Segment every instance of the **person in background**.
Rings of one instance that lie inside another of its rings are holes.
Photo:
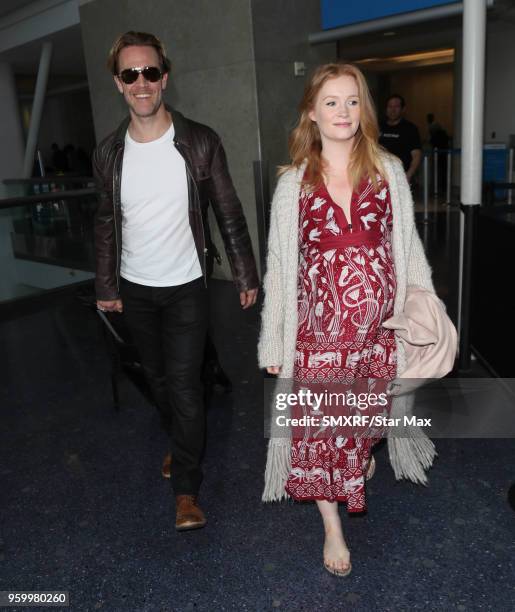
[[[61,150],[55,141],[51,146],[52,154],[52,162],[54,169],[55,173],[63,173],[69,170],[67,157],[65,151]]]
[[[431,145],[431,148],[444,149],[448,148],[449,142],[449,137],[446,131],[435,119],[435,115],[432,113],[428,113],[426,118],[427,118],[429,137],[429,141]]]
[[[386,108],[386,119],[380,124],[380,134],[379,143],[391,153],[395,155],[401,159],[409,183],[411,183],[415,174],[419,168],[422,158],[422,153],[420,137],[418,129],[415,124],[409,121],[404,117],[406,106],[404,98],[398,94],[393,94],[387,99]]]
[[[75,146],[70,143],[64,146],[63,152],[66,157],[69,172],[77,172],[77,152]]]
[[[428,113],[427,117],[429,141],[431,149],[439,149],[438,160],[438,188],[441,192],[445,191],[447,182],[447,150],[449,146],[450,139],[445,129],[435,120],[435,115],[432,113]]]

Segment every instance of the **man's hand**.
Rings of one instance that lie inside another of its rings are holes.
[[[240,292],[240,303],[243,309],[247,309],[256,303],[257,296],[258,292],[258,288]]]
[[[115,312],[123,312],[123,305],[121,299],[117,299],[115,300],[98,300],[96,302],[98,310],[102,311]]]
[[[422,159],[422,151],[419,149],[415,149],[411,151],[411,162],[410,166],[406,172],[407,179],[410,184],[414,175],[417,171],[421,163]]]
[[[277,375],[279,374],[282,368],[282,366],[270,366],[266,368],[268,374]]]

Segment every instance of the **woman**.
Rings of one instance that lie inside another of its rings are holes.
[[[258,349],[260,367],[282,378],[292,378],[300,384],[310,381],[340,383],[369,378],[391,380],[405,368],[405,360],[392,330],[382,328],[383,321],[403,310],[407,285],[417,285],[433,291],[430,272],[414,222],[412,199],[402,164],[378,145],[378,124],[365,78],[357,67],[346,64],[329,64],[319,67],[308,82],[301,104],[299,121],[290,139],[291,164],[283,169],[272,202],[262,325]],[[284,440],[270,439],[263,499],[271,502],[287,495],[299,500],[315,499],[325,528],[324,565],[329,572],[343,577],[351,572],[350,553],[345,542],[337,502],[346,502],[348,513],[365,510],[365,480],[375,470],[370,448],[378,440],[370,437],[329,438],[315,445],[312,431],[302,439],[298,434],[288,440],[288,457],[284,453]]]

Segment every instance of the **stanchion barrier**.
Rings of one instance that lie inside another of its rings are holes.
[[[451,184],[452,176],[451,171],[452,173],[452,151],[448,149],[447,154],[447,162],[446,175],[447,173],[446,182],[446,204],[449,205],[451,204],[451,189],[452,185]]]
[[[434,147],[433,152],[433,164],[434,184],[434,195],[438,197],[438,149]]]
[[[446,175],[445,198],[445,204],[450,205],[452,201],[453,158],[461,154],[461,148],[438,149],[436,148],[431,151],[425,151],[423,161],[423,190],[424,212],[424,222],[428,222],[428,207],[430,184],[430,173],[434,181],[434,195],[438,197],[438,162],[439,156],[446,155],[447,160]],[[514,167],[514,148],[507,149],[508,156],[506,174],[506,183],[495,183],[495,189],[490,184],[485,182],[486,196],[485,203],[490,206],[494,205],[495,195],[495,190],[498,191],[502,188],[507,190],[507,204],[513,204],[513,192],[515,188],[510,188],[508,184],[512,184]],[[431,161],[433,163],[432,174],[429,165]]]
[[[513,178],[513,169],[514,153],[513,148],[510,148],[509,151],[508,164],[508,168],[507,183],[511,183]],[[508,204],[512,204],[512,189],[508,189],[508,198],[507,202]]]
[[[429,176],[429,160],[426,154],[423,161],[423,189],[424,211],[424,223],[428,223],[428,208]]]
[[[427,253],[429,246],[429,224],[425,219],[424,222],[422,229],[422,236],[423,246],[426,253]]]
[[[453,165],[453,156],[460,155],[462,150],[457,148],[439,149],[433,149],[433,156],[435,168],[434,169],[435,195],[438,195],[438,162],[439,156],[443,156],[446,155],[447,160],[446,169],[445,204],[450,205],[452,201],[452,187]]]

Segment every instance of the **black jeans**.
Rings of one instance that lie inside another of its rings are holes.
[[[200,278],[182,285],[169,287],[153,287],[136,284],[122,278],[120,291],[127,325],[140,354],[143,369],[153,393],[164,427],[170,437],[173,465],[171,481],[175,494],[197,494],[202,480],[201,460],[205,441],[205,410],[200,379],[208,320],[208,295],[202,276]]]

